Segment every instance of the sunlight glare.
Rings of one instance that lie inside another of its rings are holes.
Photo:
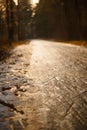
[[[18,0],[12,0],[14,1],[17,6],[18,4]]]
[[[39,2],[39,0],[31,0],[31,2],[33,5]]]
[[[40,0],[31,0],[31,4],[34,5],[40,2],[38,1]],[[18,0],[12,0],[14,1],[17,6],[18,4]]]

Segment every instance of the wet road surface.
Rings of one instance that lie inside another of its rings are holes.
[[[0,66],[0,130],[86,130],[87,128],[87,48],[68,44],[53,42],[41,40],[30,40],[32,41],[27,41],[25,45],[22,45],[12,50],[12,54],[7,60],[1,61]]]

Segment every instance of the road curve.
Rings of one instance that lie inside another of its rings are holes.
[[[30,62],[29,77],[34,80],[34,84],[40,86],[40,90],[42,94],[42,101],[43,107],[45,107],[43,114],[46,117],[42,116],[44,121],[49,130],[86,130],[87,128],[87,113],[86,109],[87,107],[86,103],[87,99],[87,48],[73,45],[69,44],[60,43],[41,40],[33,40],[29,43],[32,45],[32,54]],[[47,128],[43,128],[46,129],[48,129]]]
[[[54,42],[43,40],[32,40],[30,41],[26,41],[26,44],[19,46],[12,50],[12,54],[9,58],[4,61],[0,61],[0,130],[57,130],[87,130],[87,48],[64,43],[58,42]]]
[[[31,68],[30,73],[31,71],[31,76],[35,81],[39,83],[41,82],[45,82],[50,79],[57,76],[58,77],[62,79],[62,78],[67,77],[71,83],[72,85],[73,81],[73,78],[77,78],[79,81],[79,79],[85,83],[86,82],[87,82],[86,76],[87,72],[87,48],[77,46],[68,44],[54,42],[39,40],[33,40],[29,43],[32,45],[32,55],[30,63],[31,63]]]

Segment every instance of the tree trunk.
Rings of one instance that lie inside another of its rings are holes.
[[[7,19],[8,33],[8,38],[10,45],[11,43],[14,39],[14,36],[13,31],[14,33],[13,26],[13,1],[11,0],[6,0],[6,7],[7,5],[6,10]]]

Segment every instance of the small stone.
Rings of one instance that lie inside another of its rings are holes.
[[[8,92],[2,92],[3,95],[7,96],[8,94]]]
[[[23,54],[19,54],[16,56],[21,57],[23,56]]]
[[[56,80],[60,80],[59,77],[55,77]]]

